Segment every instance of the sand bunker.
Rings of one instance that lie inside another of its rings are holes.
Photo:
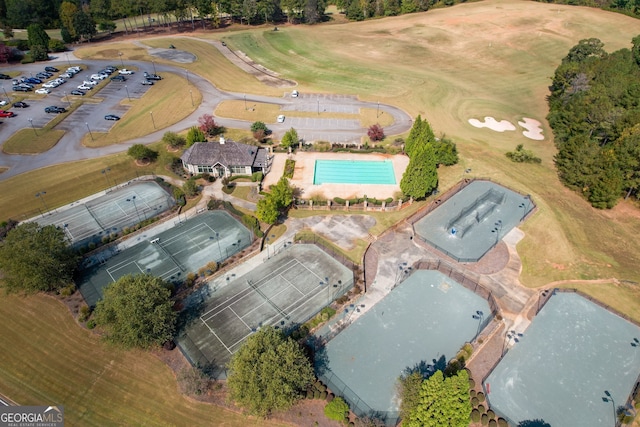
[[[518,121],[518,124],[522,127],[526,129],[523,133],[524,136],[530,139],[537,140],[544,140],[544,136],[542,133],[543,131],[541,127],[541,123],[535,119],[527,118],[523,118],[523,121]]]
[[[486,127],[490,129],[498,132],[511,131],[515,130],[516,128],[512,123],[506,120],[497,121],[492,117],[489,116],[484,118],[484,123],[476,119],[469,119],[468,121],[471,125],[475,127],[480,128]]]

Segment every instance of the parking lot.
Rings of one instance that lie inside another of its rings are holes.
[[[50,88],[51,93],[44,95],[39,95],[34,92],[13,92],[11,81],[7,80],[3,83],[0,98],[14,102],[17,97],[22,99],[30,106],[26,108],[9,108],[16,116],[3,119],[0,123],[0,140],[5,140],[21,129],[33,127],[37,129],[43,127],[57,116],[54,114],[48,114],[43,110],[48,106],[56,106],[68,108],[80,98],[101,98],[100,102],[91,101],[83,103],[55,128],[75,133],[78,138],[89,132],[107,132],[116,122],[103,119],[106,114],[114,114],[121,117],[125,115],[129,107],[120,104],[123,100],[140,98],[148,90],[154,86],[142,85],[143,77],[142,72],[127,76],[127,82],[110,81],[109,77],[98,84],[99,89],[88,90],[84,97],[69,95],[71,91],[76,89],[85,80],[90,80],[90,76],[103,68],[98,65],[88,65],[84,64],[81,71],[65,83],[55,88]],[[60,71],[55,73],[51,78],[42,83],[54,79],[67,69],[59,64]],[[27,77],[35,73],[29,72],[19,77]],[[40,88],[43,84],[35,84],[34,90]],[[117,75],[117,70],[112,76]]]

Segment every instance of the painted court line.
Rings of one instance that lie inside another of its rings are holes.
[[[213,330],[207,323],[203,321],[203,322],[205,325],[215,337],[224,347],[230,354],[234,354],[232,352],[218,336]]]
[[[244,322],[243,318],[236,313],[230,306],[229,308],[238,319],[247,327],[250,332],[251,330],[251,328],[246,324],[248,323]]]

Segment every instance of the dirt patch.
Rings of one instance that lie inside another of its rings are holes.
[[[151,160],[149,159],[141,159],[139,160],[135,160],[135,164],[140,167],[148,166],[151,162]]]

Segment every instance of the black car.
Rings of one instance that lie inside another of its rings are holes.
[[[85,95],[85,92],[80,90],[73,90],[69,93],[72,95],[83,96]]]
[[[161,80],[162,78],[162,77],[156,74],[152,74],[145,72],[144,71],[144,75],[145,79],[150,80]]]
[[[118,81],[123,82],[127,80],[124,76],[120,75],[116,75],[118,76],[110,77],[111,81]]]
[[[0,73],[0,79],[5,79],[3,80],[10,79],[12,78],[8,75]]]
[[[104,119],[107,120],[113,121],[117,121],[120,120],[120,117],[112,114],[108,114],[110,115],[105,115]]]
[[[45,112],[48,113],[57,113],[55,114],[65,113],[66,111],[66,109],[62,107],[54,106],[47,106],[49,107],[45,107]]]
[[[141,82],[142,85],[152,85],[154,84],[153,81],[146,79]]]
[[[50,72],[57,72],[60,70],[56,68],[51,66],[46,66],[45,69],[45,71]]]
[[[20,101],[13,104],[13,107],[18,108],[25,108],[29,106],[27,103]]]
[[[12,90],[15,91],[28,92],[32,90],[31,88],[22,86],[13,86]]]

